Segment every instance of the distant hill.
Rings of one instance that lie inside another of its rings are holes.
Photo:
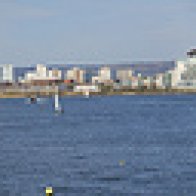
[[[128,64],[89,64],[81,64],[57,65],[51,65],[49,66],[54,66],[60,68],[65,67],[63,68],[68,69],[74,67],[74,66],[79,67],[85,69],[97,70],[101,67],[106,66],[110,66],[112,70],[122,69],[126,69],[130,68],[136,73],[134,74],[140,73],[145,76],[149,75],[150,76],[151,76],[157,73],[162,73],[166,71],[174,68],[175,64],[175,62],[173,61],[152,61],[150,62],[136,62]]]
[[[163,73],[174,68],[175,66],[175,62],[173,61],[164,61],[160,62],[152,62],[138,63],[131,65],[132,69],[136,72],[134,73],[141,73],[143,75],[147,76],[147,75],[151,76],[157,73]]]

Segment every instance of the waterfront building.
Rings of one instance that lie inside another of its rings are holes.
[[[142,75],[143,74],[139,73],[137,75],[137,86],[138,84],[137,88],[141,88],[143,85],[143,80]],[[135,82],[135,84],[136,84],[136,83]]]
[[[106,83],[110,81],[111,81],[111,71],[110,67],[101,67],[101,68],[98,72],[98,79],[99,83]]]
[[[47,78],[47,69],[45,65],[41,64],[37,64],[35,75],[35,77],[37,77],[38,78],[39,76],[39,79],[43,78],[43,79]]]
[[[134,76],[131,78],[131,87],[134,89],[138,89],[139,85],[139,81],[138,77]]]
[[[74,86],[74,92],[81,92],[83,93],[88,92],[99,92],[100,90],[98,86],[99,85],[78,85]]]
[[[159,89],[163,89],[164,88],[163,79],[163,74],[161,73],[157,74],[156,74],[154,83],[155,83],[156,88]]]
[[[46,81],[56,81],[61,80],[61,70],[54,69],[52,70],[48,70],[46,66],[42,64],[37,64],[36,69],[35,71],[30,71],[25,74],[24,79],[20,79],[22,80],[20,82],[24,83],[28,82],[27,83],[31,82],[29,83],[40,83],[40,84],[44,83],[44,84],[48,82]]]
[[[51,69],[53,70],[49,70],[48,73],[48,77],[55,80],[60,80],[62,77],[62,71],[57,69]]]
[[[133,73],[131,69],[120,69],[122,70],[117,70],[116,73],[116,80],[121,84],[119,85],[126,86],[130,86],[131,84],[131,79],[133,75]]]
[[[45,66],[42,64],[37,64],[36,69],[35,71],[27,71],[29,72],[25,73],[24,80],[23,78],[21,82],[29,82],[33,80],[45,80],[47,77],[47,70],[46,66]]]
[[[178,87],[181,88],[196,88],[196,60],[195,62],[191,61],[188,65],[186,64],[185,63],[186,68],[184,72],[181,75],[181,79],[178,83]]]
[[[170,70],[171,78],[171,84],[172,88],[178,88],[179,84],[180,83],[182,79],[182,75],[185,71],[186,70],[185,61],[176,61],[176,65],[174,69],[172,70]]]
[[[13,68],[12,64],[3,64],[5,65],[1,65],[0,68],[0,82],[3,83],[12,83],[13,81]]]
[[[153,78],[149,76],[145,77],[144,76],[142,83],[144,84],[142,86],[146,89],[151,89],[153,86]]]
[[[73,69],[69,70],[68,69],[65,75],[66,80],[72,80],[76,83],[84,83],[85,81],[85,74],[86,74],[85,70],[79,69],[81,68],[74,67]]]
[[[193,49],[188,52],[187,53],[187,59],[183,61],[176,61],[176,65],[174,69],[170,71],[171,75],[171,84],[172,88],[196,88],[196,49]]]
[[[98,84],[99,82],[99,77],[97,76],[93,76],[92,79],[92,84]]]
[[[92,80],[91,78],[93,84],[99,84],[101,83],[106,84],[112,84],[113,82],[113,80],[111,78],[111,71],[110,67],[101,67],[98,71],[98,76],[92,76]]]
[[[172,86],[172,82],[173,74],[172,76],[173,72],[174,71],[170,70],[166,72],[163,74],[163,84],[164,88],[171,88]]]

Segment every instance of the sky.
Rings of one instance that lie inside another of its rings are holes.
[[[0,64],[9,63],[19,66],[42,63],[127,63],[136,61],[167,60],[185,59],[187,50],[196,46],[196,1],[194,0],[49,0],[45,1],[35,0],[0,0]]]

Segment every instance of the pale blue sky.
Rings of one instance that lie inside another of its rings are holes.
[[[185,57],[185,52],[190,48],[196,46],[196,0],[42,0],[0,0],[0,63],[12,63],[18,65],[23,65],[39,63],[65,63],[78,62],[87,63],[98,62],[111,63],[128,62],[146,60],[172,60]]]

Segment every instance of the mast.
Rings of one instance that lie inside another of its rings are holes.
[[[55,86],[55,111],[56,111],[60,110],[59,103],[59,95],[58,92],[59,94],[58,90],[58,86]]]
[[[55,94],[55,110],[58,110],[59,106],[59,99],[58,94]]]

